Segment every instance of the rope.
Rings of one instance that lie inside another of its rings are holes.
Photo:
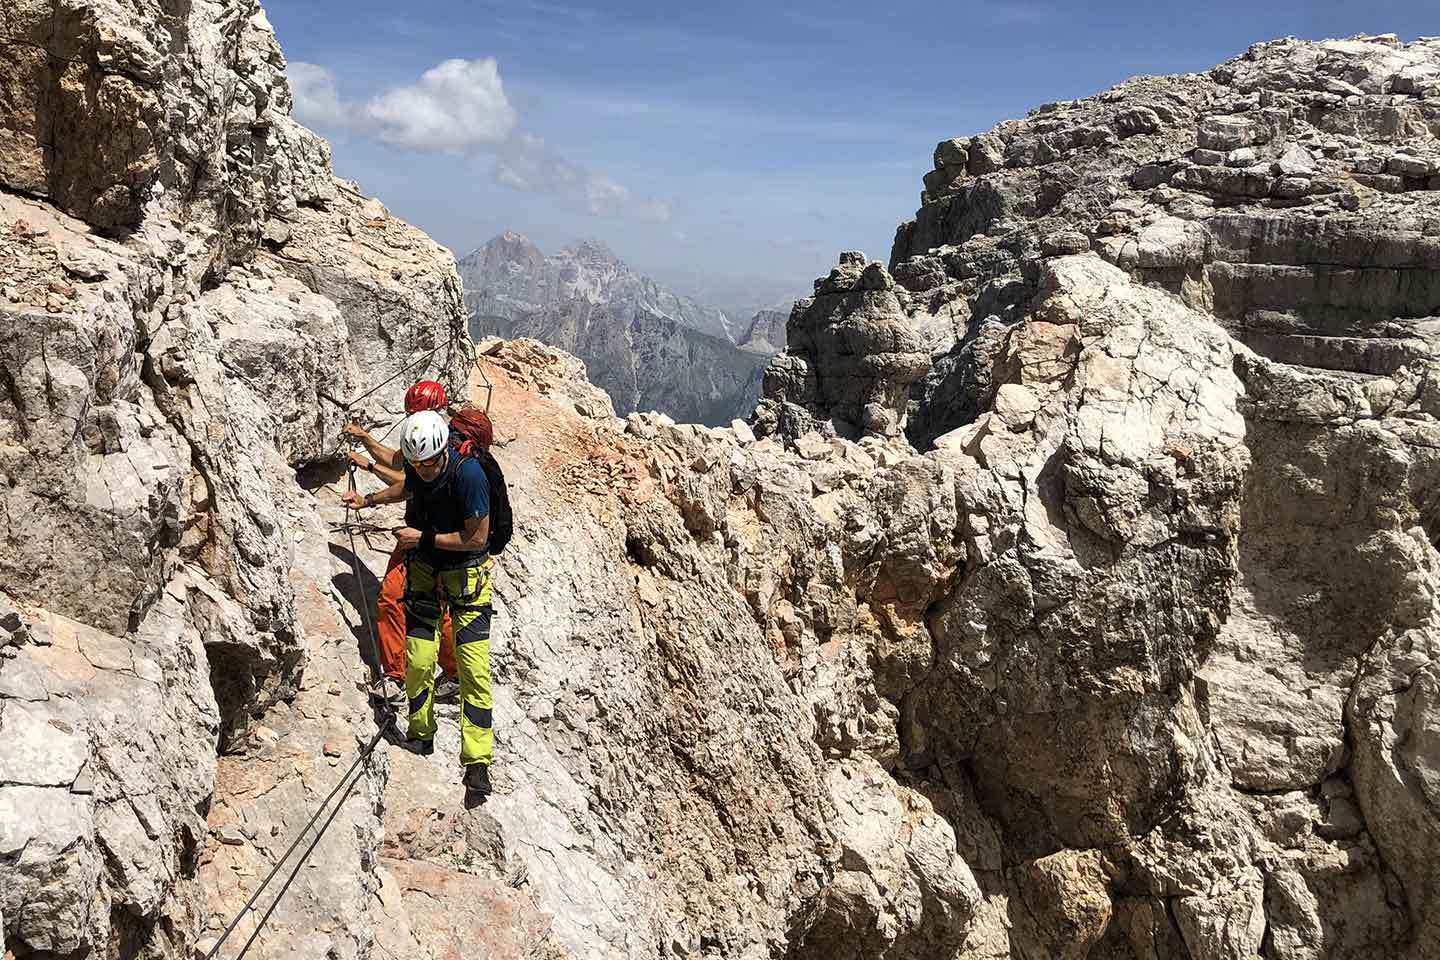
[[[349,543],[351,555],[352,572],[361,601],[361,612],[371,644],[371,653],[375,670],[382,667],[377,634],[370,615],[370,608],[361,573],[361,565],[355,541],[356,526],[360,524],[359,512],[347,506],[347,522],[345,526]],[[355,477],[357,468],[352,461],[348,471],[348,491],[352,493],[357,492]],[[393,709],[387,700],[385,707],[387,714],[387,722],[394,722]],[[348,519],[351,512],[355,514],[354,521]],[[377,678],[372,670],[372,681]]]
[[[246,903],[227,927],[215,945],[206,955],[206,960],[213,960],[241,920],[254,906],[256,902],[341,788],[361,764],[368,760],[378,745],[388,727],[388,721],[376,733],[335,786],[322,802]],[[235,959],[240,960],[253,942],[310,853],[317,844],[359,778],[356,777],[311,844],[302,855],[284,886],[266,911],[250,938]]]
[[[386,726],[381,725],[375,735],[340,782],[344,783],[348,779],[349,785],[331,811],[325,822],[309,845],[302,853],[272,902],[260,919],[254,931],[236,956],[236,960],[243,960],[250,947],[259,936],[269,918],[295,879],[307,859],[321,840],[352,791],[362,778],[358,774],[351,779],[351,773],[364,761],[368,761],[386,731]]]
[[[418,365],[425,365],[442,348],[438,345],[418,360],[413,360],[403,365],[393,374],[388,378],[348,401],[338,399],[323,391],[317,391],[317,395],[347,413],[357,404],[375,393]],[[404,418],[394,421],[380,439],[382,443]]]
[[[317,396],[348,413],[356,404],[372,395],[418,365],[425,365],[443,347],[438,344],[422,357],[403,365],[392,375],[349,401],[339,399],[323,391],[317,391]],[[485,413],[489,413],[494,388],[480,362],[481,358],[473,341],[467,335],[463,340],[463,344],[468,347],[470,362],[467,368],[467,372],[472,369],[478,371],[483,382],[482,387],[486,392]],[[378,441],[383,442],[404,418],[393,422]],[[453,338],[446,346],[453,348],[456,342]],[[461,385],[462,391],[469,383]]]
[[[355,532],[362,535],[384,533],[391,533],[400,528],[366,521],[351,521],[347,522],[337,522],[329,525],[330,533]]]
[[[426,354],[417,360],[413,360],[401,366],[394,374],[357,396],[348,401],[341,401],[321,391],[317,391],[319,396],[344,410],[350,410],[361,401],[369,397],[417,366],[426,364],[442,348],[437,345]]]
[[[383,701],[384,716],[375,734],[329,793],[228,926],[206,956],[206,960],[213,960],[245,915],[251,911],[257,901],[344,785],[350,783],[309,844],[297,859],[293,868],[236,957],[241,960],[259,936],[269,918],[283,898],[309,856],[323,837],[360,778],[353,775],[360,766],[368,761],[388,730],[398,725],[394,707],[387,701]],[[360,597],[360,608],[370,642],[374,666],[378,669],[381,663],[378,640],[360,569],[361,565],[355,541],[355,529],[362,525],[358,518],[358,512],[347,506],[347,521],[340,525],[347,531],[351,553],[352,574]],[[355,469],[353,463],[348,472],[348,487],[350,492],[356,492]],[[356,513],[356,520],[348,519],[351,512]]]

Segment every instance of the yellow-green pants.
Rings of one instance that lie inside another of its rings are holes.
[[[461,764],[491,763],[493,746],[491,680],[489,658],[489,641],[492,612],[491,559],[474,566],[439,570],[417,556],[409,561],[405,600],[407,670],[404,684],[409,704],[408,738],[433,741],[437,726],[434,714],[434,677],[439,648],[442,605],[448,605],[453,626],[461,696]]]

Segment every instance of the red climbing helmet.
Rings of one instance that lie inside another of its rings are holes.
[[[448,402],[445,389],[441,383],[431,380],[423,380],[415,383],[407,390],[404,400],[406,415],[425,410],[444,411]]]

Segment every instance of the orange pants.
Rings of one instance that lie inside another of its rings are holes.
[[[397,548],[391,555],[377,601],[377,628],[384,675],[403,683],[406,672],[406,643],[405,616],[403,603],[406,581],[405,553]],[[451,618],[448,609],[444,612],[439,656],[440,667],[446,677],[455,678],[458,674]]]

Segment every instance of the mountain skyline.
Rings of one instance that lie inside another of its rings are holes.
[[[657,285],[685,300],[689,300],[700,306],[720,311],[727,318],[728,330],[721,335],[739,345],[745,342],[749,330],[759,323],[771,328],[761,334],[774,339],[774,318],[769,316],[762,318],[760,314],[788,314],[795,300],[800,299],[812,292],[810,283],[788,295],[727,302],[723,295],[711,297],[693,292],[682,285],[653,278]],[[630,269],[630,262],[621,256],[606,239],[595,235],[582,235],[556,247],[553,256],[598,254]],[[517,242],[540,251],[540,247],[520,230],[505,228],[481,243],[469,245],[459,250],[451,248],[458,264],[484,255],[486,250],[503,241]],[[694,328],[713,335],[719,332],[698,325]],[[779,330],[783,335],[784,317],[779,320]],[[636,270],[639,274],[651,279],[644,271]]]
[[[624,263],[603,241],[583,241],[547,255],[521,234],[507,230],[458,260],[473,339],[530,337],[573,354],[584,361],[591,382],[608,392],[618,415],[657,409],[679,421],[723,425],[748,415],[759,395],[762,373],[777,339],[763,311],[746,320],[735,320],[716,308],[677,295]],[[741,347],[736,340],[758,332],[754,341]]]
[[[1132,76],[1207,70],[1260,40],[1292,34],[1313,39],[1392,30],[1407,38],[1436,31],[1422,8],[1389,0],[1359,5],[1320,0],[1281,0],[1273,5],[1112,2],[1075,7],[1046,0],[969,0],[950,6],[940,22],[932,8],[900,2],[884,17],[859,4],[662,5],[646,1],[527,0],[400,8],[380,0],[279,0],[266,8],[287,56],[297,118],[332,141],[335,168],[461,256],[475,239],[513,228],[552,250],[580,235],[598,234],[642,273],[704,303],[758,306],[809,293],[845,249],[886,260],[896,224],[912,216],[935,143],[984,131],[1040,104],[1097,93]]]

